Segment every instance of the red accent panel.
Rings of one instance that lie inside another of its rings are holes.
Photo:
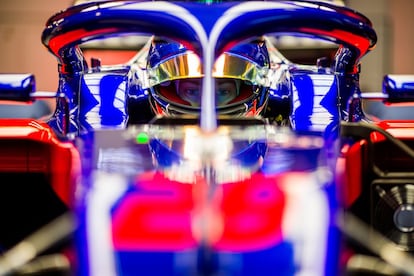
[[[307,33],[316,34],[320,36],[332,37],[345,42],[355,47],[360,50],[360,55],[357,59],[361,58],[371,47],[370,42],[370,40],[365,37],[360,36],[341,30],[335,30],[327,31],[309,28],[304,27],[299,29],[300,32]]]
[[[370,135],[370,141],[374,142],[372,143],[384,141],[386,140],[385,135],[384,137],[381,133],[377,132],[372,132]]]
[[[59,141],[49,126],[44,122],[31,119],[0,119],[0,172],[16,172],[27,173],[38,172],[43,173],[49,178],[51,186],[57,194],[67,205],[71,205],[74,185],[77,177],[80,172],[80,160],[79,155],[73,144]]]
[[[240,183],[226,184],[222,187],[222,193],[221,210],[223,218],[224,228],[221,238],[215,244],[215,248],[223,250],[241,251],[248,250],[259,250],[279,243],[282,238],[282,231],[281,226],[285,203],[285,196],[279,187],[282,183],[284,177],[266,178],[260,174],[255,174],[249,179]]]
[[[54,190],[57,194],[68,206],[72,206],[74,199],[75,187],[77,179],[80,175],[81,171],[80,159],[78,151],[74,147],[71,143],[59,143],[51,145],[50,159],[51,167],[49,171],[50,173],[51,184]]]
[[[388,120],[384,121],[381,121],[377,123],[378,126],[387,131],[392,135],[397,138],[410,140],[414,139],[414,123],[413,121],[403,120]],[[371,137],[373,142],[378,142],[384,140],[384,138],[382,135],[378,134],[377,136],[373,136]]]
[[[255,250],[272,246],[280,242],[282,235],[281,224],[285,201],[283,192],[279,189],[277,179],[273,178],[266,178],[261,175],[253,175],[251,179],[239,183],[225,184],[219,186],[211,197],[207,196],[209,188],[202,179],[198,179],[194,184],[184,184],[168,180],[158,172],[152,175],[146,174],[137,185],[137,190],[128,192],[113,212],[112,230],[114,247],[118,250],[180,250],[193,247],[202,241],[207,242],[217,249],[237,251],[248,250]]]
[[[115,28],[107,28],[98,30],[91,31],[85,30],[80,29],[61,34],[54,37],[49,41],[49,46],[52,52],[57,56],[59,56],[59,50],[63,47],[69,44],[82,38],[108,33],[116,33],[117,29]]]
[[[362,175],[364,167],[363,164],[365,148],[367,143],[365,140],[363,140],[351,145],[353,146],[345,145],[341,150],[341,157],[338,158],[337,167],[336,181],[339,187],[339,198],[342,202],[345,207],[349,207],[360,195],[362,190]]]
[[[120,205],[115,211],[113,218],[112,226],[113,240],[115,248],[125,250],[179,250],[194,247],[196,242],[192,235],[191,228],[191,219],[193,207],[193,185],[186,184],[170,181],[158,173],[145,175],[137,187],[138,191],[133,191],[125,195]]]

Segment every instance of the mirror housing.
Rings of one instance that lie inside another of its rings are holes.
[[[35,78],[33,74],[0,74],[0,100],[27,102],[34,100],[31,95],[35,91],[36,87]]]
[[[383,87],[382,92],[387,96],[386,102],[391,103],[410,102],[414,102],[414,75],[393,75],[389,74],[384,76],[383,83]]]

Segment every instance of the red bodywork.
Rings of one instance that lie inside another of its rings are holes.
[[[282,232],[281,227],[285,202],[285,194],[279,186],[286,181],[282,175],[277,183],[276,179],[266,178],[262,174],[257,174],[244,181],[231,184],[220,185],[216,190],[209,203],[207,200],[208,186],[202,178],[198,179],[194,185],[187,185],[169,180],[160,173],[150,173],[140,178],[139,191],[128,193],[114,212],[112,228],[114,247],[120,250],[176,250],[194,247],[203,239],[218,250],[249,251],[261,249],[276,244],[282,240]]]
[[[0,122],[0,173],[43,173],[53,189],[62,201],[69,206],[72,201],[73,189],[76,179],[80,174],[80,162],[79,155],[73,144],[69,142],[63,142],[58,139],[50,127],[44,122],[31,119],[2,119]]]
[[[362,139],[351,145],[346,143],[341,150],[341,155],[338,160],[337,173],[337,183],[339,183],[341,195],[340,198],[343,200],[345,208],[351,206],[361,195],[364,183],[365,176],[369,173],[372,168],[374,162],[377,167],[385,172],[410,172],[413,165],[412,159],[406,154],[391,143],[379,132],[372,132],[369,141]],[[385,120],[372,123],[386,131],[396,138],[411,147],[414,142],[414,122],[405,120]],[[373,152],[369,154],[368,147],[368,143],[372,144]]]

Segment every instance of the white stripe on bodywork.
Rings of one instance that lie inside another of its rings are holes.
[[[111,209],[120,197],[127,189],[127,180],[120,175],[99,172],[94,175],[93,180],[93,184],[89,192],[86,205],[86,234],[88,243],[89,269],[89,275],[95,276],[108,275],[117,275],[117,271],[114,256],[114,250],[112,240],[112,230]]]
[[[330,181],[330,172],[326,168],[322,167],[313,172],[309,172],[309,175],[291,176],[287,176],[286,181],[283,186],[283,190],[286,195],[286,204],[282,224],[285,239],[293,244],[295,264],[297,268],[294,275],[303,276],[317,276],[324,275],[327,255],[329,219],[329,202],[326,193],[323,189],[323,185]]]

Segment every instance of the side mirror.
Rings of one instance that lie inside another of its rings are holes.
[[[408,102],[414,102],[414,75],[385,75],[383,81],[383,93],[389,97],[385,101],[391,103]]]
[[[54,98],[57,96],[57,92],[40,91],[36,91],[35,78],[33,74],[4,74],[0,73],[0,101],[30,102],[39,99]]]
[[[0,74],[0,100],[18,101],[23,102],[27,102],[33,100],[31,95],[35,90],[35,78],[33,74]]]

